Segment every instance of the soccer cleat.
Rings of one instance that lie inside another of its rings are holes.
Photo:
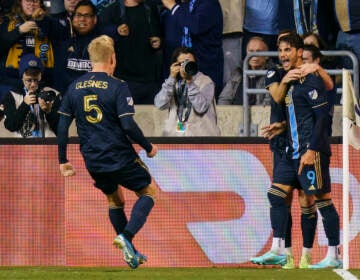
[[[286,255],[286,262],[283,266],[282,264],[282,269],[295,269],[294,259],[293,255]]]
[[[136,269],[138,266],[139,265],[139,261],[134,251],[132,244],[121,234],[114,239],[113,244],[117,247],[121,249],[123,254],[123,257],[125,261],[132,269]]]
[[[147,262],[147,257],[139,252],[137,250],[135,254],[135,255],[138,261],[139,265],[141,264],[145,264],[143,263]]]
[[[342,268],[342,261],[339,260],[335,258],[331,257],[327,257],[318,263],[313,265],[309,265],[308,268],[313,269],[333,268]]]
[[[311,266],[312,258],[310,254],[305,254],[301,256],[301,259],[299,264],[299,268],[301,269],[305,269],[309,268],[310,264]]]
[[[261,256],[252,258],[250,260],[252,263],[262,265],[276,265],[280,264],[281,265],[285,265],[286,263],[286,255],[280,255],[275,253],[271,251],[269,251]]]

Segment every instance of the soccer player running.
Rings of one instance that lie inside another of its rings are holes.
[[[272,249],[260,257],[252,258],[252,262],[260,264],[283,264],[285,257],[281,248],[285,233],[288,215],[286,199],[297,181],[308,196],[314,196],[316,205],[322,217],[325,231],[329,243],[327,256],[317,264],[307,266],[311,268],[337,268],[343,266],[338,256],[339,234],[339,216],[332,202],[330,193],[331,189],[329,170],[329,165],[331,152],[329,142],[329,107],[323,81],[316,75],[310,74],[303,77],[303,71],[298,68],[302,63],[302,50],[303,44],[301,38],[296,35],[288,35],[279,39],[279,57],[284,69],[287,73],[283,77],[280,83],[275,84],[276,90],[270,91],[274,99],[280,103],[285,99],[286,111],[287,135],[287,157],[281,158],[274,171],[273,182],[268,192],[268,197],[271,205],[270,216],[274,234]],[[268,73],[268,77],[276,74]]]
[[[135,112],[132,98],[126,83],[113,77],[116,61],[113,41],[109,36],[103,35],[92,40],[88,47],[92,67],[92,71],[85,74],[71,84],[59,110],[60,116],[58,128],[58,147],[60,170],[63,176],[71,176],[75,174],[75,170],[67,158],[66,153],[68,138],[68,129],[74,117],[76,121],[77,130],[80,140],[80,150],[84,159],[87,170],[95,181],[94,185],[106,195],[109,205],[109,218],[117,234],[113,244],[122,250],[124,259],[131,268],[135,269],[140,264],[146,261],[146,257],[135,250],[132,244],[132,240],[136,234],[143,226],[154,204],[155,196],[155,184],[145,165],[141,160],[132,145],[130,139],[145,149],[148,157],[155,157],[158,148],[147,140],[133,118]],[[124,202],[121,194],[118,190],[118,184],[134,192],[139,197],[132,209],[130,220],[128,221],[124,211]]]

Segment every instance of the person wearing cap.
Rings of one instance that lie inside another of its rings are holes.
[[[41,60],[33,54],[27,54],[22,56],[19,62],[19,76],[21,80],[21,86],[12,89],[4,95],[2,101],[5,117],[4,124],[5,128],[12,132],[15,137],[31,138],[32,137],[55,137],[59,117],[57,111],[60,105],[60,97],[59,92],[49,87],[40,87],[44,67]]]
[[[39,20],[46,15],[46,8],[42,0],[14,0],[11,10],[2,19],[0,26],[0,98],[18,83],[19,60],[24,54],[31,53],[37,56],[42,60],[44,67],[44,71],[41,79],[51,85],[54,65],[54,55],[53,46],[48,37],[45,30],[39,26]]]

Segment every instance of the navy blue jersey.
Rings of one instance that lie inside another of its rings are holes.
[[[271,96],[271,101],[270,106],[271,104],[270,119],[270,124],[277,122],[281,122],[286,120],[286,109],[284,104],[279,104],[274,101]],[[271,84],[276,83],[280,83],[286,72],[284,69],[276,66],[268,70],[265,81],[265,87],[268,89]],[[286,134],[285,132],[281,134],[270,140],[270,149],[274,152],[280,153],[281,154],[285,152],[286,146]]]
[[[110,172],[119,169],[137,157],[137,155],[124,131],[121,127],[119,118],[134,114],[134,110],[133,101],[126,82],[121,81],[104,73],[89,72],[76,80],[71,84],[62,102],[59,113],[76,119],[77,130],[80,141],[80,149],[85,161],[86,166],[89,171],[98,172]]]
[[[289,156],[294,159],[298,159],[308,148],[316,151],[323,152],[330,155],[329,136],[329,107],[327,94],[324,88],[323,82],[321,78],[310,73],[302,82],[297,81],[291,83],[285,97],[285,102],[287,110],[287,126],[288,144],[287,151]]]
[[[280,66],[275,66],[267,71],[265,82],[265,88],[268,89],[272,83],[280,83],[282,79],[286,74],[287,72]]]

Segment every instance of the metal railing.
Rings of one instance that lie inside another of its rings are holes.
[[[250,70],[248,64],[251,57],[255,56],[278,57],[278,52],[266,52],[251,52],[247,54],[243,61],[243,126],[241,129],[242,132],[241,135],[246,137],[250,136],[250,110],[248,100],[248,94],[268,94],[270,93],[265,89],[248,88],[248,76],[265,76],[268,70]],[[358,99],[359,95],[359,63],[355,54],[349,51],[320,51],[324,56],[337,57],[347,57],[351,59],[353,65],[352,69],[348,69],[351,74],[352,74],[355,92]],[[325,69],[331,75],[342,75],[342,69]],[[337,94],[342,93],[342,88],[337,88]]]

